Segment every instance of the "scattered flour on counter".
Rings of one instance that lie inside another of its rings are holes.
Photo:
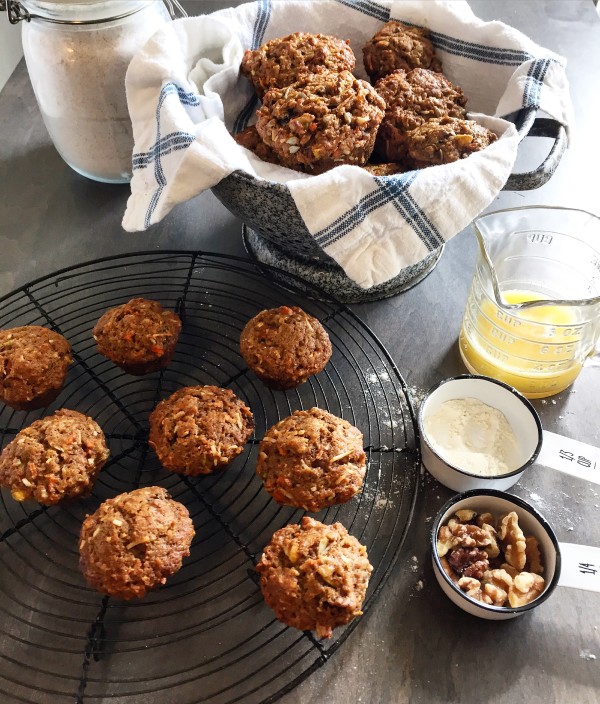
[[[579,654],[580,658],[590,661],[597,660],[596,655],[591,652],[591,651],[587,649],[579,650]]]
[[[535,493],[530,493],[529,496],[532,501],[537,501],[535,502],[543,503],[543,501],[542,497]]]
[[[424,430],[430,445],[446,462],[479,476],[494,476],[508,473],[519,467],[517,439],[505,416],[501,411],[474,398],[459,398],[446,401],[434,410],[426,414],[424,420]]]

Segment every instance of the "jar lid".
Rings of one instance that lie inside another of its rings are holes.
[[[60,24],[92,24],[126,17],[139,11],[158,0],[19,0],[32,19],[39,19]]]

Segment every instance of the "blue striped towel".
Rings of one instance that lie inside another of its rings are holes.
[[[174,206],[209,188],[237,169],[259,178],[286,184],[308,229],[318,243],[363,289],[382,283],[423,258],[468,225],[498,194],[514,166],[519,138],[513,125],[502,118],[526,106],[540,110],[570,128],[572,112],[564,59],[539,46],[519,32],[500,22],[484,22],[476,18],[465,1],[409,0],[261,0],[207,16],[178,20],[163,27],[134,58],[127,73],[126,87],[135,140],[131,194],[122,225],[129,231],[143,230],[162,219]],[[387,177],[374,177],[359,167],[344,165],[316,177],[265,163],[237,144],[230,135],[253,123],[259,102],[238,68],[245,48],[256,48],[269,39],[296,31],[321,32],[349,39],[358,61],[356,75],[366,79],[362,62],[362,45],[391,18],[428,28],[447,77],[464,89],[472,117],[499,134],[500,140],[463,161]]]

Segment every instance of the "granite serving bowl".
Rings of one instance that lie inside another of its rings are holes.
[[[430,537],[434,573],[437,581],[444,592],[453,603],[469,614],[488,620],[507,620],[523,615],[545,602],[558,584],[561,570],[561,555],[558,541],[552,528],[546,519],[529,504],[518,497],[497,490],[467,491],[454,497],[441,508],[432,525]],[[518,522],[525,536],[533,535],[538,541],[545,584],[540,594],[532,601],[520,606],[498,606],[490,605],[467,594],[447,573],[438,554],[437,544],[439,529],[458,511],[467,509],[474,510],[479,514],[489,512],[496,517],[515,511],[518,517]]]
[[[233,214],[242,220],[246,226],[245,244],[251,255],[261,263],[282,269],[320,288],[338,300],[346,303],[363,302],[382,299],[396,294],[416,284],[432,271],[442,253],[443,246],[434,250],[416,264],[404,268],[393,278],[384,283],[365,290],[349,278],[338,264],[317,244],[305,225],[289,190],[285,184],[258,179],[245,172],[235,171],[211,189],[218,200]]]

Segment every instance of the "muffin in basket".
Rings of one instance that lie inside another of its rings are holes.
[[[266,547],[256,568],[260,576],[261,589],[266,602],[273,610],[277,619],[288,625],[305,631],[314,630],[319,638],[330,638],[335,627],[346,624],[362,614],[361,610],[372,569],[365,547],[340,524],[326,525],[305,516],[300,525],[291,524],[275,532],[270,542]]]
[[[441,63],[435,54],[435,50],[429,38],[429,31],[424,28],[415,27],[393,20],[386,23],[367,43],[363,48],[363,56],[365,68],[371,79],[374,83],[397,69],[408,71],[415,68],[424,68],[440,73],[442,69]]]
[[[87,516],[81,527],[79,547],[80,555],[79,567],[88,585],[104,594],[127,600],[142,597],[149,591],[160,586],[181,568],[183,558],[189,555],[189,549],[195,532],[187,509],[179,502],[172,500],[165,489],[158,487],[144,487],[115,497],[103,502],[95,513]]]
[[[250,320],[243,329],[240,339],[240,351],[249,368],[269,387],[279,389],[291,389],[306,381],[310,376],[323,370],[332,354],[332,348],[329,336],[319,321],[298,307],[281,306],[281,307],[262,311]]]
[[[295,82],[299,76],[323,68],[333,71],[351,70],[355,69],[356,60],[348,41],[331,36],[301,32],[296,32],[287,36],[273,39],[255,50],[246,50],[241,65],[241,71],[250,81],[261,99],[270,88],[282,88]]]
[[[260,443],[256,471],[263,481],[266,490],[278,503],[299,507],[312,512],[316,512],[330,506],[348,501],[361,490],[366,470],[366,457],[363,447],[363,435],[359,430],[346,421],[322,409],[313,408],[306,411],[297,411],[269,429]]]
[[[0,330],[0,399],[7,405],[17,410],[29,411],[46,406],[56,398],[62,389],[69,365],[72,361],[72,352],[68,341],[61,335],[49,329],[39,326],[32,325]]]
[[[181,320],[174,312],[164,309],[159,302],[140,298],[133,298],[129,302],[106,311],[97,322],[93,330],[93,336],[97,343],[98,351],[128,373],[134,375],[143,375],[165,368],[171,361],[181,329]]]
[[[264,95],[262,107],[257,112],[258,119],[256,128],[264,143],[273,150],[286,165],[293,163],[297,169],[313,174],[320,174],[341,164],[352,164],[361,166],[367,162],[373,150],[376,134],[384,115],[385,103],[372,86],[365,81],[357,79],[348,71],[336,72],[324,70],[317,73],[300,76],[295,82],[284,88],[272,88]]]
[[[449,116],[454,117],[464,117],[466,113],[465,109],[466,99],[461,89],[453,84],[443,75],[426,69],[418,68],[407,73],[400,69],[379,80],[375,87],[386,103],[385,116],[377,135],[376,148],[377,155],[383,162],[402,162],[407,155],[411,131],[431,119]]]
[[[149,444],[155,451],[162,465],[170,471],[190,476],[209,474],[228,464],[242,452],[254,429],[253,413],[231,390],[208,385],[181,388],[156,406],[150,417]]]
[[[48,506],[53,505],[64,499],[70,499],[89,495],[96,477],[108,458],[109,452],[102,430],[94,420],[76,411],[62,409],[49,416],[38,420],[18,433],[14,439],[5,447],[0,456],[0,484],[9,488],[14,499],[18,501],[33,500]]]

